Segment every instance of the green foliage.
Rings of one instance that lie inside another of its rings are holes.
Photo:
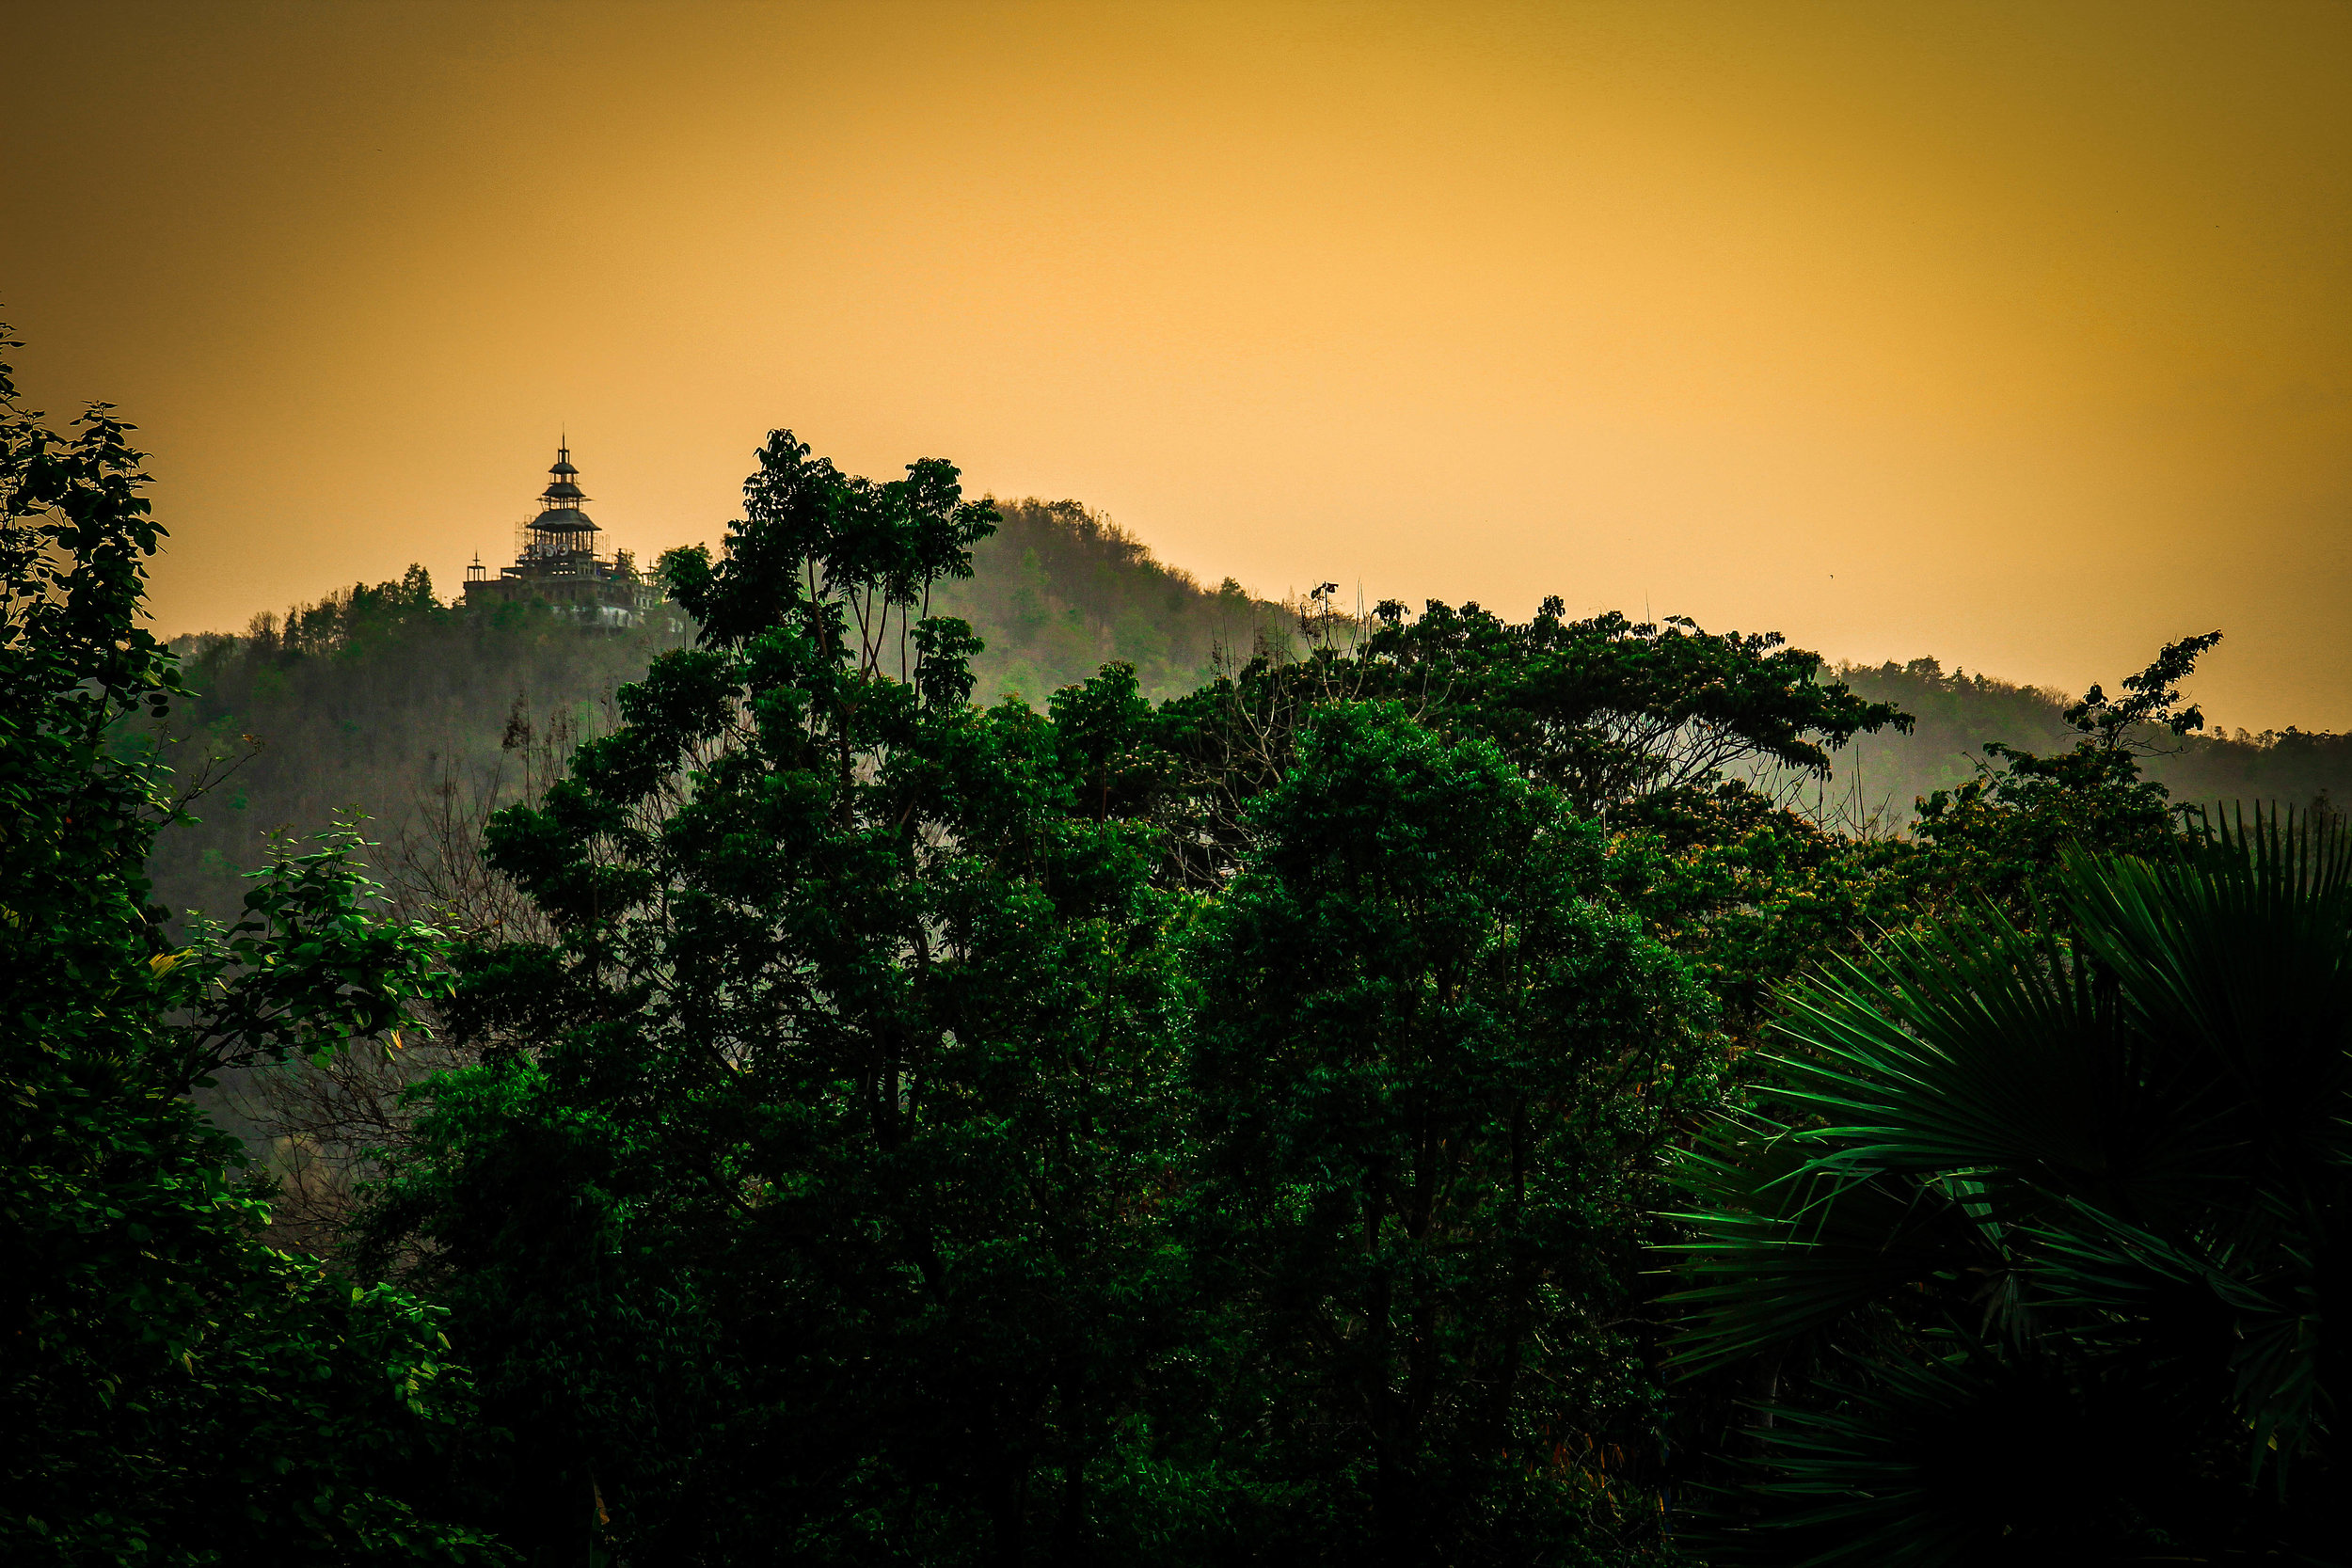
[[[437,600],[429,573],[414,565],[399,580],[352,586],[255,620],[245,633],[179,639],[187,689],[152,734],[183,781],[215,780],[193,812],[160,835],[149,866],[161,903],[232,919],[244,891],[242,873],[269,862],[272,831],[313,827],[356,808],[373,819],[387,847],[374,858],[389,880],[415,881],[408,860],[444,847],[430,842],[454,810],[472,820],[534,791],[513,754],[518,725],[559,752],[612,725],[614,691],[678,641],[666,621],[622,632],[584,626],[541,606],[465,611]],[[1139,690],[1154,702],[1194,689],[1224,653],[1289,642],[1290,616],[1230,581],[1212,591],[1159,562],[1133,537],[1073,501],[1001,503],[999,531],[973,542],[974,576],[933,584],[934,610],[968,621],[988,646],[971,657],[976,694],[988,704],[1017,691],[1038,707],[1115,660],[1136,669]]]
[[[1298,766],[1252,813],[1262,837],[1203,927],[1193,1073],[1204,1144],[1193,1254],[1235,1338],[1238,1367],[1220,1413],[1235,1453],[1279,1488],[1263,1522],[1287,1558],[1320,1561],[1504,1561],[1643,1536],[1641,1465],[1656,1454],[1636,1337],[1628,1331],[1650,1155],[1686,1109],[1711,1097],[1701,997],[1671,955],[1604,897],[1600,836],[1481,741],[1442,742],[1388,705],[1323,708],[1302,737]]]
[[[261,1244],[266,1211],[256,1191],[234,1184],[235,1146],[201,1122],[183,1097],[213,1068],[342,1049],[397,1026],[408,1003],[442,989],[432,933],[378,926],[342,844],[284,862],[256,886],[234,930],[207,930],[175,952],[145,894],[142,863],[170,806],[152,761],[112,743],[126,715],[158,713],[183,692],[174,661],[137,623],[147,559],[159,542],[127,427],[100,405],[62,437],[19,408],[0,365],[0,1218],[11,1260],[0,1299],[10,1352],[0,1378],[0,1546],[12,1561],[205,1563],[249,1557],[254,1544],[320,1561],[496,1560],[485,1538],[449,1520],[442,1497],[468,1399],[431,1309],[386,1289],[361,1290]]]
[[[609,1511],[597,1537],[631,1559],[749,1556],[782,1541],[809,1561],[1013,1557],[1032,1536],[1075,1554],[1094,1530],[1090,1500],[1166,1328],[1164,1188],[1173,1070],[1168,930],[1183,906],[1151,886],[1149,830],[1074,806],[1083,783],[1051,721],[1018,704],[972,708],[968,628],[920,610],[935,582],[960,577],[993,518],[934,461],[886,485],[841,476],[783,432],[764,448],[723,555],[675,551],[663,572],[703,630],[701,647],[666,655],[620,697],[623,726],[584,747],[543,804],[500,816],[490,853],[554,920],[551,947],[486,949],[472,959],[456,1015],[486,1060],[446,1084],[372,1225],[382,1256],[416,1239],[458,1316],[492,1402],[522,1432],[506,1528],[533,1550],[585,1549],[591,1495]],[[1123,673],[1072,705],[1120,708]]]
[[[1859,736],[1832,753],[1836,777],[1803,803],[1810,815],[1848,831],[1884,836],[1908,830],[1919,802],[1940,791],[1949,794],[1982,776],[1989,742],[2037,753],[2066,751],[2082,737],[2067,719],[2078,699],[2051,690],[2016,686],[1978,673],[1946,672],[1932,657],[1872,667],[1840,664],[1836,676],[1864,698],[1894,704],[1916,718],[1911,733]],[[2264,733],[2196,731],[2176,735],[2152,725],[2128,738],[2138,752],[2142,777],[2165,785],[2173,800],[2215,809],[2232,801],[2266,802],[2303,808],[2316,801],[2352,800],[2352,736],[2296,729]]]
[[[1221,881],[1251,838],[1248,808],[1295,766],[1296,736],[1311,711],[1333,701],[1392,700],[1439,734],[1489,740],[1522,775],[1561,793],[1572,808],[1608,826],[1645,834],[1619,881],[1646,906],[1646,881],[1660,884],[1653,928],[1712,933],[1712,915],[1780,903],[1753,884],[1755,866],[1816,860],[1827,835],[1758,796],[1731,772],[1755,766],[1825,771],[1830,748],[1864,732],[1910,722],[1896,707],[1864,703],[1836,683],[1819,684],[1820,656],[1785,647],[1777,635],[1707,634],[1686,620],[1637,625],[1613,614],[1575,623],[1562,621],[1556,597],[1530,624],[1509,625],[1473,604],[1458,610],[1432,600],[1416,619],[1392,600],[1357,626],[1330,611],[1330,583],[1311,596],[1323,609],[1301,619],[1311,648],[1302,659],[1271,649],[1198,691],[1163,705],[1150,744],[1168,784],[1162,815],[1186,875],[1199,884]],[[1760,832],[1774,843],[1734,847],[1713,833],[1697,845],[1684,830],[1708,817],[1738,818],[1744,837]],[[1728,946],[1707,960],[1729,974],[1744,956]],[[1695,853],[1716,858],[1709,868],[1680,864]],[[1709,906],[1705,889],[1725,895]]]
[[[1230,578],[1213,590],[1153,559],[1148,547],[1109,519],[1072,500],[1045,501],[1034,499],[997,501],[998,530],[974,546],[974,576],[940,586],[937,607],[972,623],[988,645],[974,660],[977,689],[985,702],[1017,692],[1039,704],[1059,689],[1082,684],[1104,664],[1124,663],[1136,671],[1139,692],[1154,703],[1183,695],[1210,678],[1221,655],[1247,659],[1261,643],[1290,646],[1292,619],[1280,607],[1253,596]]]
[[[437,600],[429,573],[421,564],[411,564],[401,579],[370,586],[362,582],[330,594],[315,604],[291,606],[282,619],[266,613],[256,616],[248,630],[257,652],[360,660],[380,645],[448,625],[460,612]]]
[[[2156,858],[2066,856],[2055,881],[2072,937],[2037,936],[1996,913],[1936,923],[1789,993],[1778,1115],[1726,1124],[1681,1170],[1693,1199],[1679,1363],[1693,1373],[1767,1354],[1782,1366],[1788,1401],[1761,1432],[1742,1544],[1769,1560],[1931,1562],[2126,1560],[2319,1547],[2331,1534],[2346,1362],[2328,1305],[2344,1292],[2352,1117],[2352,839],[2261,817],[2250,828],[2220,827]]]
[[[1862,734],[1909,725],[1908,715],[1822,680],[1820,656],[1786,647],[1778,635],[1708,634],[1685,619],[1636,625],[1616,614],[1567,623],[1554,598],[1529,624],[1510,625],[1473,605],[1458,610],[1432,601],[1417,619],[1384,602],[1350,646],[1329,634],[1332,617],[1306,621],[1318,644],[1304,660],[1263,655],[1232,675],[1162,707],[1152,742],[1176,803],[1163,813],[1190,876],[1215,883],[1252,840],[1248,805],[1295,764],[1295,737],[1309,713],[1334,700],[1392,700],[1440,735],[1486,740],[1518,772],[1607,829],[1610,882],[1628,907],[1712,984],[1734,1040],[1752,1038],[1770,986],[1891,913],[1893,856],[1836,836],[1757,790],[1743,774],[1826,770],[1831,749]]]
[[[1421,698],[1443,722],[1488,736],[1530,776],[1556,786],[1579,809],[1592,816],[1653,794],[1708,788],[1732,769],[1756,761],[1803,772],[1827,772],[1830,750],[1860,733],[1910,726],[1909,717],[1890,705],[1865,703],[1836,681],[1820,681],[1820,656],[1787,647],[1779,634],[1706,633],[1686,618],[1637,625],[1614,612],[1580,622],[1566,622],[1554,597],[1526,626],[1510,626],[1471,605],[1457,612],[1433,601],[1421,617],[1407,621],[1399,603],[1383,603],[1363,657],[1380,674],[1379,690]]]
[[[1850,839],[1767,799],[1743,782],[1731,779],[1710,790],[1680,789],[1652,795],[1618,812],[1609,851],[1611,880],[1655,935],[1682,955],[1718,1000],[1724,1028],[1741,1050],[1754,1046],[1768,1017],[1772,989],[1833,954],[1854,951],[1877,930],[1907,924],[1933,893],[1915,846],[1898,842]]]
[[[2047,919],[2059,907],[2050,902],[2062,857],[2077,847],[2139,856],[2161,855],[2171,846],[2177,815],[2164,786],[2142,777],[2143,734],[2152,729],[2181,736],[2202,726],[2201,713],[2181,705],[2177,684],[2192,671],[2197,657],[2220,639],[2218,632],[2168,645],[2146,670],[2123,681],[2124,698],[2110,702],[2097,684],[2063,716],[2069,727],[2083,736],[2069,752],[2044,757],[1995,742],[1983,748],[1993,767],[1954,793],[1938,792],[1921,802],[1915,834],[1937,863],[1930,875],[2018,911],[2040,903]]]
[[[536,1562],[1597,1563],[1674,1559],[1693,1490],[1741,1480],[1727,1552],[1954,1560],[2240,1548],[2292,1538],[2332,1477],[2342,1359],[2321,1308],[2340,1289],[2343,844],[2274,826],[2192,836],[2152,769],[2201,721],[2180,690],[2208,636],[2074,705],[1919,665],[1845,679],[1775,636],[1444,606],[1343,616],[1327,582],[1278,620],[1232,582],[1211,594],[1080,507],[965,501],[954,467],[930,459],[885,483],[844,474],[775,432],[721,550],[673,550],[660,568],[695,645],[585,633],[523,610],[458,616],[419,570],[196,648],[197,703],[156,647],[75,609],[153,546],[118,436],[47,502],[116,521],[19,552],[22,672],[29,830],[7,840],[26,958],[72,980],[8,993],[56,1055],[11,1209],[46,1264],[50,1382],[11,1385],[57,1443],[10,1474],[85,1476],[84,1555],[119,1518],[191,1561],[248,1505],[298,1554],[333,1560],[490,1551],[429,1496]],[[448,1071],[362,1105],[377,1181],[338,1255],[369,1287],[260,1249],[257,1201],[178,1096],[211,1073],[342,1061],[446,999]],[[465,936],[449,998],[434,931],[380,922],[349,830],[301,854],[278,841],[232,920],[169,940],[136,875],[249,864],[262,823],[405,790],[473,880],[471,912],[421,882]],[[1924,801],[1910,837],[1892,814],[1831,807],[1832,768],[1914,731],[1913,692],[1940,749],[1996,707],[1979,775]],[[278,731],[215,797],[228,830],[153,857],[164,755],[234,760],[230,736]],[[1683,1245],[1683,1384],[1664,1386],[1659,1243]],[[1695,1196],[1689,1214],[1659,1216],[1666,1160]],[[1799,1052],[1756,1050],[1776,1007]]]
[[[1767,640],[1600,623],[1509,628],[1474,610],[1390,620],[1364,648],[1260,656],[1194,696],[1153,707],[1123,664],[1057,693],[1042,716],[1018,701],[974,708],[969,626],[924,610],[964,574],[992,520],[936,462],[885,485],[841,475],[782,432],[765,447],[723,552],[674,551],[662,573],[703,633],[619,693],[620,726],[580,748],[564,781],[492,823],[489,856],[550,922],[550,942],[490,942],[470,951],[452,1018],[480,1064],[437,1082],[366,1223],[367,1255],[450,1302],[494,1419],[519,1435],[498,1483],[508,1538],[539,1554],[729,1559],[779,1540],[811,1560],[1233,1560],[1379,1552],[1397,1561],[1620,1559],[1664,1551],[1658,1487],[1668,1472],[1640,1264],[1656,1152],[1722,1077],[1712,1006],[1692,972],[1729,974],[1744,942],[1701,928],[1827,864],[1826,840],[1720,778],[1724,760],[1755,752],[1818,767],[1825,739],[1899,717],[1811,685],[1819,661]],[[1582,816],[1560,784],[1603,789],[1645,847]],[[1411,717],[1395,698],[1435,684],[1459,695]]]
[[[514,752],[537,741],[568,745],[601,727],[613,690],[675,639],[661,626],[613,632],[585,627],[543,606],[510,605],[473,614],[439,604],[421,566],[399,581],[356,586],[278,616],[258,616],[248,635],[180,639],[184,692],[166,718],[139,733],[181,780],[189,808],[160,832],[149,863],[158,900],[179,916],[191,910],[232,919],[246,889],[243,874],[274,860],[273,832],[311,829],[354,810],[371,816],[388,847],[371,858],[387,879],[402,879],[431,831],[453,812],[470,816],[518,799],[526,780]]]

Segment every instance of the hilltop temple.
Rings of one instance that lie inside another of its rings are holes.
[[[617,629],[639,626],[662,598],[650,574],[640,574],[629,551],[600,557],[596,546],[599,528],[581,508],[585,498],[565,445],[559,447],[557,463],[549,469],[550,482],[538,497],[540,512],[520,529],[516,562],[491,578],[478,556],[468,570],[463,600],[468,610],[491,610],[506,604],[546,603],[586,622]]]

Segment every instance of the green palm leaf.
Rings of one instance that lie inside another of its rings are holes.
[[[1996,912],[1925,926],[1783,992],[1777,1081],[1762,1112],[1712,1127],[1679,1162],[1676,1368],[1693,1376],[1800,1346],[1851,1360],[1853,1376],[1804,1384],[1770,1413],[1739,1539],[1780,1560],[1936,1562],[2048,1551],[2093,1516],[2115,1543],[2169,1541],[2187,1528],[2226,1544],[2243,1521],[2285,1507],[2290,1460],[2304,1498],[2341,1482],[2335,1435],[2348,1396],[2343,1303],[2352,1289],[2352,836],[2260,813],[2214,827],[2165,862],[2070,855],[2059,878],[2073,934],[2064,942],[2018,928]],[[2034,1424],[2067,1433],[2082,1452],[2018,1466],[1994,1454],[2043,1451]],[[1970,1474],[1982,1495],[1963,1507],[1942,1472]],[[2072,1502],[2052,1502],[2037,1465],[2063,1478]],[[1968,1432],[1986,1452],[1952,1449],[1952,1432]],[[2249,1476],[2273,1471],[2259,1509]]]

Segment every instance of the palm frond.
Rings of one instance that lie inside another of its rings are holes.
[[[1966,1293],[1963,1271],[1995,1275],[2003,1260],[1978,1223],[1948,1190],[1901,1174],[1864,1177],[1823,1169],[1805,1157],[1789,1133],[1764,1122],[1724,1119],[1708,1130],[1669,1168],[1669,1179],[1692,1200],[1691,1208],[1668,1214],[1696,1233],[1666,1248],[1690,1284],[1665,1298],[1681,1317],[1668,1354],[1678,1375],[1696,1376],[1840,1323],[1866,1306],[1941,1280],[1947,1293]]]
[[[1853,1358],[1853,1378],[1799,1386],[1793,1406],[1770,1410],[1738,1540],[1782,1539],[1775,1561],[1988,1561],[2079,1539],[2102,1555],[2125,1539],[2160,1543],[2159,1518],[2202,1519],[2224,1539],[2263,1471],[2284,1497],[2288,1461],[2315,1455],[2324,1490],[2341,1411],[2323,1307],[2352,1246],[2352,832],[2260,812],[2215,825],[2170,860],[2069,856],[2058,877],[2072,932],[2066,941],[2020,930],[1995,912],[1926,925],[1784,991],[1771,1112],[1719,1123],[1673,1166],[1687,1239],[1667,1249],[1683,1277],[1671,1365],[1694,1375],[1795,1344]]]

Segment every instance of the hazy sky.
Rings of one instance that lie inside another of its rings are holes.
[[[172,542],[154,592],[162,629],[240,628],[252,613],[422,561],[447,589],[474,549],[501,561],[564,427],[608,540],[644,551],[720,534],[760,436],[782,424],[858,472],[947,456],[976,491],[1076,498],[1111,514],[1173,562],[1271,594],[1333,578],[1370,596],[1677,612],[1861,659],[1919,656],[2073,689],[2138,668],[2161,641],[2219,626],[2229,635],[2194,689],[2225,724],[2352,728],[2352,6],[2318,5],[1679,4],[1379,7],[101,5],[0,0],[0,317],[16,325],[29,401],[58,415],[106,397],[142,427]]]

